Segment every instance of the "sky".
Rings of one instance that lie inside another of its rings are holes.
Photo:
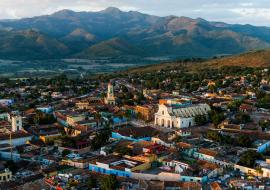
[[[13,19],[37,16],[52,13],[64,9],[70,9],[76,11],[97,11],[102,10],[108,7],[117,7],[124,11],[128,11],[131,10],[161,16],[166,16],[170,15],[183,16],[194,18],[200,17],[212,21],[220,21],[237,24],[251,24],[259,26],[270,26],[270,0],[0,0],[0,19]]]

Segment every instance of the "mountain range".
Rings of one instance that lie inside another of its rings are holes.
[[[66,58],[134,57],[210,57],[214,56],[238,54],[246,51],[270,48],[270,28],[249,25],[229,24],[218,22],[211,22],[200,18],[194,19],[186,17],[169,16],[163,17],[149,15],[134,11],[125,12],[113,7],[110,7],[102,11],[96,12],[76,12],[69,10],[63,10],[50,15],[39,16],[31,18],[26,18],[14,20],[0,20],[0,59],[43,59]]]

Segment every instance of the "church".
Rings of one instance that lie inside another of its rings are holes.
[[[113,85],[110,81],[108,85],[107,98],[106,96],[104,100],[105,104],[110,105],[114,105],[116,104],[114,94],[114,92]]]
[[[205,115],[207,116],[209,111],[211,110],[210,106],[207,104],[194,104],[187,105],[167,104],[159,104],[159,108],[157,113],[155,113],[155,125],[163,127],[172,128],[185,128],[190,127],[195,125],[195,116],[200,115]]]

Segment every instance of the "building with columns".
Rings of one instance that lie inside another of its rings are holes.
[[[114,91],[112,83],[110,82],[108,85],[107,97],[104,99],[105,104],[111,105],[115,105],[116,104],[114,95]]]
[[[200,115],[205,115],[207,116],[209,111],[211,110],[210,106],[207,104],[195,104],[197,105],[189,104],[185,105],[173,104],[159,104],[158,112],[156,113],[155,114],[155,125],[163,127],[172,128],[183,128],[190,127],[195,125],[195,116]]]

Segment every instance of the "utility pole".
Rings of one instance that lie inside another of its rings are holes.
[[[5,130],[3,130],[7,133],[9,133],[9,137],[10,151],[10,159],[13,160],[13,152],[12,139],[12,131],[5,128]]]
[[[12,131],[10,131],[9,134],[9,139],[10,143],[9,141],[10,145],[10,157],[12,161],[13,159],[13,152],[12,139]]]

